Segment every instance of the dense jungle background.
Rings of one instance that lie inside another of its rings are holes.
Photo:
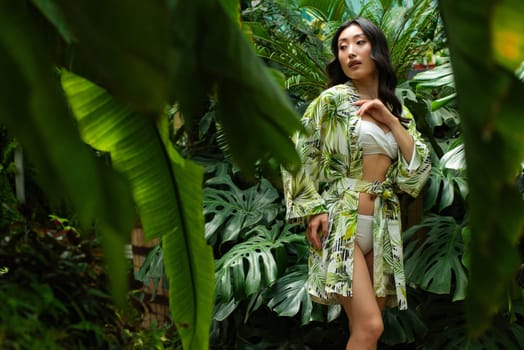
[[[264,0],[260,1],[200,0],[130,1],[0,0],[0,273],[0,349],[343,349],[348,336],[347,321],[339,306],[327,307],[312,303],[305,289],[308,247],[302,226],[285,223],[279,167],[297,168],[299,161],[289,137],[301,128],[299,118],[309,103],[326,87],[325,65],[330,59],[329,40],[341,22],[359,15],[371,19],[386,32],[399,81],[397,95],[416,117],[418,127],[433,151],[431,178],[423,194],[417,199],[402,196],[405,264],[408,282],[409,311],[389,309],[384,312],[385,329],[379,349],[524,349],[524,104],[524,5],[519,0],[463,2],[448,0]],[[150,318],[154,304],[161,304],[160,315]]]

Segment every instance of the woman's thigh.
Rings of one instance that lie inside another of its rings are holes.
[[[373,288],[369,271],[367,265],[366,260],[359,247],[355,244],[353,280],[352,287],[352,297],[347,297],[339,296],[339,299],[349,319],[352,328],[357,325],[365,322],[376,317],[381,317],[381,310],[377,302]]]

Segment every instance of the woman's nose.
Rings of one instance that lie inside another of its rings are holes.
[[[355,56],[353,45],[349,45],[348,49],[348,53],[349,57],[355,57],[356,55]]]

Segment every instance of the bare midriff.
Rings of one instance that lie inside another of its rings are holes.
[[[372,154],[363,156],[363,180],[371,182],[377,181],[382,182],[385,180],[386,173],[392,162],[388,156],[383,154]],[[374,202],[376,196],[366,193],[360,193],[359,200],[358,213],[362,215],[373,215],[374,211]]]

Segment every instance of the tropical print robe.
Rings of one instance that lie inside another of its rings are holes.
[[[348,82],[327,89],[310,104],[301,120],[310,134],[296,134],[293,139],[303,161],[301,170],[293,176],[284,169],[283,180],[287,219],[306,221],[309,216],[327,212],[329,216],[329,234],[323,241],[322,250],[311,249],[309,259],[308,290],[314,301],[325,304],[339,303],[335,295],[352,296],[353,258],[357,220],[359,192],[376,194],[373,231],[373,252],[374,258],[373,285],[376,296],[387,297],[388,306],[397,306],[401,309],[407,309],[405,278],[404,274],[399,200],[395,192],[405,192],[416,198],[429,177],[431,165],[429,151],[416,127],[412,114],[404,106],[403,117],[410,120],[404,125],[414,140],[417,163],[413,169],[412,160],[405,160],[400,151],[388,170],[385,181],[381,183],[372,183],[362,180],[363,170],[362,150],[358,141],[361,119],[356,113],[358,108],[351,103],[359,99],[356,89]]]

